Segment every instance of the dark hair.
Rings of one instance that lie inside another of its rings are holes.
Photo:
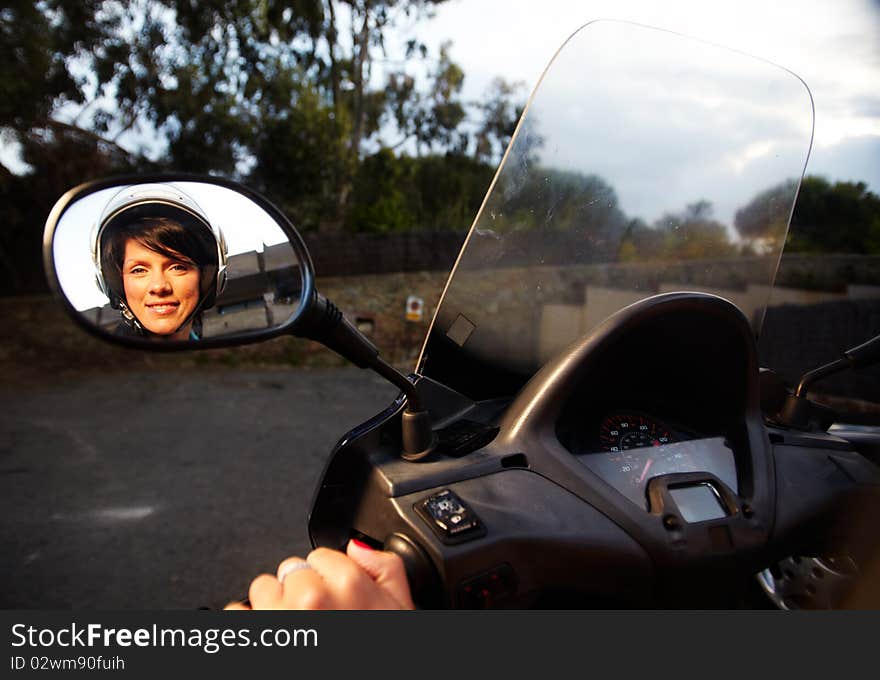
[[[199,304],[192,316],[193,328],[197,335],[201,335],[201,312],[213,306],[216,298],[218,263],[217,242],[209,227],[183,211],[175,210],[174,218],[161,214],[163,206],[154,206],[150,213],[139,215],[148,206],[140,206],[129,210],[126,219],[115,218],[106,225],[100,239],[100,259],[102,273],[112,307],[124,311],[120,331],[140,335],[148,334],[126,309],[126,301],[122,270],[127,242],[133,239],[152,251],[173,259],[186,258],[199,268]]]

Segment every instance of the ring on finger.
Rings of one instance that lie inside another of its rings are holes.
[[[311,569],[312,567],[304,559],[299,561],[291,561],[286,563],[279,568],[278,580],[283,584],[286,577],[292,573],[302,569]]]

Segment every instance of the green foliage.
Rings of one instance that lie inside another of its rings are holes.
[[[631,222],[621,243],[619,257],[621,261],[671,261],[722,258],[738,254],[741,250],[731,242],[725,226],[712,218],[713,209],[709,201],[701,200],[687,206],[682,212],[666,214],[649,226],[637,220]]]
[[[464,80],[464,73],[449,57],[450,44],[446,43],[441,48],[437,66],[430,76],[430,87],[426,96],[416,89],[414,78],[404,73],[392,74],[387,81],[386,92],[397,127],[404,133],[404,140],[413,138],[418,153],[425,149],[432,151],[436,146],[460,153],[467,147],[467,139],[458,129],[465,117],[465,108],[459,97]]]
[[[409,161],[412,166],[412,186],[407,192],[407,202],[416,220],[416,228],[432,230],[453,230],[464,231],[470,227],[492,180],[496,167],[462,154],[451,154],[427,156]]]
[[[39,3],[16,0],[5,3],[0,12],[0,127],[19,131],[25,130],[46,119],[56,105],[61,101],[82,102],[84,97],[81,80],[74,77],[67,69],[66,60],[76,54],[94,48],[117,26],[112,19],[98,19],[95,11],[102,3],[97,0],[83,0],[79,2],[60,0],[44,0]]]
[[[248,178],[249,183],[273,199],[298,227],[306,231],[320,228],[336,215],[338,200],[337,190],[340,177],[349,176],[357,166],[345,142],[350,125],[347,119],[334,117],[332,110],[311,88],[291,82],[289,93],[294,105],[285,111],[265,116],[254,136],[250,150],[256,162]]]
[[[735,213],[734,225],[740,235],[751,248],[773,250],[778,248],[785,234],[790,215],[791,206],[798,184],[793,180],[789,180],[761,192],[746,205]]]
[[[353,208],[348,225],[350,231],[379,233],[410,230],[454,230],[463,231],[469,228],[490,183],[494,168],[461,154],[432,155],[415,158],[396,156],[388,149],[384,149],[364,159],[354,184]]]
[[[475,136],[476,154],[477,158],[489,161],[500,158],[507,146],[514,132],[523,110],[522,104],[518,104],[523,83],[509,83],[500,78],[496,78],[492,82],[482,101],[476,103],[482,114],[483,122]]]
[[[712,218],[713,209],[710,202],[702,200],[687,206],[683,212],[664,216],[655,223],[655,228],[664,236],[663,245],[660,256],[665,259],[706,259],[726,257],[737,254],[738,248],[731,242],[725,226]]]
[[[495,192],[497,203],[490,206],[490,211],[495,214],[494,229],[500,231],[544,230],[548,231],[589,233],[594,240],[593,247],[600,246],[599,240],[614,240],[622,233],[625,217],[620,209],[616,192],[604,179],[596,175],[534,166],[523,179],[519,173],[504,173],[499,177]]]
[[[837,182],[833,184],[823,177],[805,176],[801,182],[786,241],[786,252],[821,253],[849,253],[872,254],[880,253],[880,197],[868,190],[864,182]],[[757,194],[744,208],[736,212],[735,226],[742,237],[753,243],[766,244],[776,248],[785,233],[791,202],[797,189],[796,181],[788,180]]]
[[[837,182],[833,184],[821,177],[809,176],[803,179],[794,212],[787,245],[787,252],[822,253],[844,253],[875,254],[880,253],[880,197],[868,190],[864,182]]]
[[[387,148],[365,159],[361,165],[355,183],[353,207],[351,218],[351,226],[353,231],[382,233],[407,230],[412,227],[415,221],[406,204],[405,187],[411,186],[411,168],[407,162],[399,159]]]

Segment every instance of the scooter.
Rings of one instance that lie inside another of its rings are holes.
[[[535,88],[444,289],[414,372],[406,376],[381,358],[378,349],[317,290],[310,255],[292,223],[267,198],[229,179],[174,174],[113,178],[77,186],[59,200],[48,219],[43,246],[50,285],[76,324],[110,342],[152,351],[196,350],[245,344],[287,334],[317,340],[360,367],[374,370],[401,389],[393,403],[337,442],[313,498],[308,528],[312,545],[340,548],[352,537],[402,556],[417,605],[430,608],[701,607],[755,606],[756,587],[781,609],[864,606],[878,546],[870,523],[880,500],[879,435],[842,429],[828,433],[835,415],[809,398],[809,386],[836,370],[877,362],[880,340],[872,340],[790,386],[759,364],[756,344],[812,138],[812,101],[805,83],[783,68],[716,46],[638,25],[602,21],[584,26],[563,44]],[[166,244],[158,264],[129,258],[138,226],[167,219],[208,244],[206,262]],[[176,278],[139,300],[131,279],[198,266],[189,289]],[[758,216],[748,231],[737,227],[745,213]]]

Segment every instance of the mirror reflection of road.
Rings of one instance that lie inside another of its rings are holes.
[[[334,444],[348,429],[387,407],[398,390],[368,371],[337,369],[147,372],[61,379],[24,387],[0,385],[0,608],[86,609],[129,608],[149,609],[219,607],[236,596],[244,596],[250,579],[264,571],[273,571],[283,557],[309,550],[306,524],[313,491]]]

